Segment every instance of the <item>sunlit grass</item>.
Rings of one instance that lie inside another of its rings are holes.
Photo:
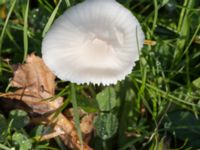
[[[200,138],[198,129],[200,108],[199,102],[200,98],[200,45],[196,40],[200,35],[200,2],[197,0],[185,0],[181,2],[177,0],[172,1],[168,0],[140,0],[119,0],[119,2],[131,10],[138,19],[142,26],[145,33],[146,39],[155,41],[157,45],[145,45],[141,51],[140,59],[137,63],[132,73],[124,81],[112,86],[115,90],[117,102],[116,106],[108,112],[103,112],[97,109],[92,104],[87,107],[88,110],[96,110],[96,114],[112,114],[118,117],[118,129],[114,136],[106,141],[94,134],[91,146],[96,150],[105,149],[118,149],[122,150],[129,149],[144,149],[157,150],[166,147],[170,149],[187,149],[191,148],[196,149],[200,148],[200,144],[194,140]],[[34,52],[41,57],[41,46],[42,38],[46,33],[55,19],[67,9],[73,5],[80,2],[79,0],[56,0],[52,1],[42,0],[36,0],[35,5],[30,1],[19,1],[13,0],[0,2],[0,12],[5,10],[6,18],[0,17],[0,92],[7,90],[12,73],[11,64],[23,62],[28,54]],[[77,109],[82,106],[79,102],[87,98],[96,102],[96,94],[104,91],[105,87],[101,86],[87,85],[74,85],[66,87],[62,84],[69,85],[58,80],[57,92],[58,96],[65,96],[66,100],[58,113],[69,107],[70,101],[74,107],[76,126],[80,136],[80,130]],[[12,143],[0,141],[0,148],[5,149],[12,147]],[[1,9],[5,5],[6,10]],[[10,59],[9,63],[4,60]],[[187,135],[183,137],[182,133]]]

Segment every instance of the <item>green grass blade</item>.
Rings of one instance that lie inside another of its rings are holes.
[[[16,0],[13,0],[11,4],[11,6],[9,10],[8,14],[3,27],[0,37],[0,57],[1,59],[2,50],[3,40],[7,25],[8,25],[8,22],[13,11],[14,7],[16,3]],[[1,61],[3,60],[0,59],[0,75],[2,71],[1,68],[2,70],[2,62]]]
[[[5,150],[10,150],[12,149],[2,144],[0,144],[0,149]]]
[[[16,0],[13,0],[12,4],[10,8],[6,19],[1,33],[0,38],[0,55],[2,50],[3,39],[6,29],[6,28],[8,24],[8,22],[10,18],[12,12],[16,3]]]
[[[67,7],[70,7],[71,5],[70,0],[65,0]]]
[[[184,16],[186,15],[184,15],[186,11],[185,7],[186,8],[188,4],[188,1],[190,0],[185,0],[183,5],[184,7],[182,9],[179,20],[178,25],[178,30],[177,28],[178,32],[181,32],[182,24],[183,26]]]
[[[158,4],[157,0],[154,0],[154,16],[152,30],[152,34],[153,34],[155,30],[157,25],[158,15],[158,11],[159,7],[158,9]]]
[[[38,1],[42,7],[43,6],[48,12],[52,12],[53,9],[52,6],[47,2],[46,1],[44,2],[43,0],[38,0]],[[46,3],[45,2],[46,2]]]
[[[77,130],[78,135],[81,145],[82,148],[83,146],[83,140],[81,131],[80,127],[80,123],[78,109],[76,95],[75,85],[72,83],[71,84],[71,100],[73,108],[74,118],[75,126]]]
[[[16,49],[20,50],[20,46],[19,45],[16,41],[14,36],[12,34],[10,30],[6,30],[6,33],[11,42],[15,45]]]
[[[182,57],[181,58],[183,51],[183,50],[185,47],[189,39],[190,29],[191,25],[189,21],[190,21],[189,16],[190,9],[194,7],[195,1],[196,0],[185,0],[184,3],[184,8],[182,8],[178,24],[177,33],[179,33],[180,37],[179,41],[178,39],[177,42],[177,48],[174,54],[174,63],[171,64],[177,64],[175,63],[180,61]],[[187,10],[185,9],[188,8]]]
[[[159,93],[159,95],[160,93],[162,97],[168,99],[166,100],[172,101],[169,99],[171,99],[180,103],[190,106],[195,107],[199,107],[193,103],[185,101],[171,94],[169,94],[169,93],[157,88],[157,87],[151,85],[147,83],[146,82],[146,87],[149,88],[150,88],[155,91]],[[136,81],[142,84],[142,81],[138,79],[135,79]]]
[[[24,51],[23,62],[24,62],[27,56],[28,50],[28,19],[29,5],[29,0],[27,2],[26,8],[24,14],[24,22],[23,33],[24,47]]]
[[[199,24],[194,33],[189,43],[183,53],[184,54],[188,51],[191,45],[194,41],[200,30],[200,24]]]
[[[67,149],[63,143],[61,141],[59,137],[56,137],[55,140],[58,145],[60,149],[61,150],[67,150]],[[57,150],[57,149],[56,148],[56,150]]]
[[[52,24],[53,22],[59,7],[62,1],[63,0],[60,0],[56,7],[52,13],[46,25],[45,26],[44,31],[43,29],[42,37],[44,37],[47,32]]]

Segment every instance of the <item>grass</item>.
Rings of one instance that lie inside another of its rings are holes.
[[[10,8],[6,19],[4,23],[2,31],[0,37],[0,57],[1,57],[2,50],[3,40],[6,28],[11,14],[15,5],[16,1],[17,0],[14,0]],[[0,75],[2,71],[1,67],[2,68],[1,64],[2,66],[2,64],[1,60],[2,62],[1,58],[0,61]]]
[[[24,10],[24,22],[23,33],[24,31],[23,37],[24,43],[23,41],[24,45],[24,52],[23,63],[27,57],[28,49],[28,18],[29,6],[29,2],[30,4],[29,0],[27,0],[27,3]]]
[[[74,120],[78,135],[81,142],[81,146],[83,149],[83,140],[80,127],[80,123],[78,111],[78,108],[76,95],[76,91],[74,83],[71,83],[71,101],[73,108]]]
[[[197,0],[186,0],[182,1],[174,0],[117,0],[123,5],[133,12],[138,19],[142,26],[147,39],[156,41],[156,46],[151,46],[145,45],[141,51],[140,59],[133,71],[125,80],[120,82],[116,85],[110,86],[108,91],[106,87],[89,85],[70,85],[61,81],[57,81],[58,86],[57,91],[58,96],[65,96],[66,100],[60,111],[64,110],[70,107],[69,98],[71,94],[71,103],[75,109],[76,126],[81,137],[77,110],[78,106],[90,113],[95,111],[98,120],[95,126],[95,133],[92,138],[91,145],[95,150],[110,149],[129,150],[127,149],[148,150],[177,149],[178,150],[200,149],[199,135],[200,121],[199,122],[200,106],[200,47],[199,43],[200,29],[200,2]],[[0,92],[4,92],[8,90],[10,77],[12,77],[12,68],[10,64],[14,64],[23,62],[28,54],[34,52],[41,57],[41,46],[42,38],[46,33],[55,19],[70,7],[80,2],[80,0],[59,0],[49,1],[45,0],[29,1],[19,1],[14,0],[0,2]],[[32,149],[39,147],[50,149],[64,149],[58,138],[54,142],[48,141],[42,143],[32,142]],[[0,135],[0,149],[10,149],[15,146],[9,136],[2,140]],[[100,104],[98,98],[100,93],[112,95],[112,98],[102,99]],[[20,132],[31,141],[30,132],[23,128],[23,132],[20,128]],[[7,119],[8,114],[2,111],[0,106],[0,111],[3,115],[0,118],[0,134],[2,118]],[[105,103],[106,111],[100,109],[101,103]],[[11,61],[9,63],[5,62],[7,58]],[[87,102],[89,96],[92,103]],[[9,130],[12,130],[12,126],[9,126]],[[51,144],[56,142],[57,140],[57,144]]]

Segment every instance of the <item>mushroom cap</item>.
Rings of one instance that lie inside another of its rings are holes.
[[[123,80],[127,74],[131,73],[132,69],[135,65],[135,61],[139,59],[139,50],[143,47],[144,39],[144,34],[139,23],[130,11],[114,0],[87,0],[70,8],[62,15],[56,19],[52,26],[45,36],[42,43],[42,56],[47,66],[62,80],[74,82],[79,84],[86,83],[102,84],[105,85],[114,84],[119,80]]]

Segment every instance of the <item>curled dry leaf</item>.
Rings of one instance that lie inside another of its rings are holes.
[[[92,113],[89,114],[84,111],[85,110],[79,109],[78,108],[78,112],[81,119],[81,123],[80,124],[81,130],[84,136],[85,135],[86,135],[92,132],[93,130],[93,125],[92,123],[95,115]],[[64,115],[68,117],[66,118],[71,118],[70,121],[74,123],[73,120],[74,120],[73,118],[74,114],[73,116],[73,110],[74,109],[70,108],[64,112]]]
[[[23,89],[20,89],[14,92],[15,93],[11,92],[7,93],[3,95],[3,97],[9,99],[13,100],[17,100],[22,101],[31,108],[33,113],[37,113],[42,115],[46,113],[54,112],[57,109],[62,105],[62,101],[63,101],[62,97],[59,97],[54,100],[52,100],[52,95],[49,94],[45,92],[42,94],[47,96],[46,99],[50,99],[48,100],[42,100],[46,97],[38,97],[34,95],[32,95],[33,93],[29,91],[27,91]]]
[[[54,95],[55,89],[55,77],[53,74],[47,67],[44,63],[42,59],[38,57],[33,54],[32,54],[26,58],[26,64],[20,65],[19,65],[17,69],[14,73],[14,77],[12,81],[11,80],[11,85],[14,87],[25,88],[25,93],[26,91],[34,93],[37,97],[42,97],[43,92],[46,92],[52,95]]]
[[[93,129],[93,125],[92,124],[94,117],[94,115],[92,114],[87,114],[89,115],[85,115],[81,120],[81,124],[80,125],[82,132],[86,135],[91,133]]]
[[[92,134],[94,127],[93,129],[93,124],[94,114],[88,114],[84,116],[81,120],[81,125],[80,123],[81,130],[83,134],[84,140],[86,143],[90,143],[89,142],[91,138],[91,134],[92,136],[91,132]]]
[[[12,87],[20,88],[14,92],[7,92],[9,93],[0,94],[0,97],[3,97],[7,99],[14,100],[22,101],[31,108],[31,113],[36,113],[42,115],[42,118],[34,118],[34,122],[41,123],[45,123],[53,128],[53,133],[50,133],[41,137],[41,140],[46,140],[58,136],[61,138],[65,145],[71,148],[76,149],[81,149],[81,145],[76,131],[73,122],[69,120],[61,113],[55,118],[53,112],[61,106],[63,101],[62,97],[54,97],[55,87],[55,77],[52,72],[48,69],[41,58],[32,54],[26,58],[26,63],[22,65],[18,65],[16,71],[14,72],[14,76],[10,83]],[[86,131],[86,127],[83,127],[90,121],[84,121],[85,123],[81,122],[81,128],[83,131],[83,135],[86,132],[88,134],[92,132],[92,127],[90,127],[90,130]],[[84,141],[83,146],[83,150],[89,150],[91,149]],[[92,125],[90,124],[88,127]],[[85,119],[88,120],[90,119]]]
[[[40,141],[41,141],[53,138],[59,135],[59,136],[64,143],[64,144],[73,149],[81,149],[81,145],[77,135],[77,133],[74,127],[74,123],[70,120],[67,119],[63,114],[59,114],[57,117],[50,115],[47,117],[36,118],[32,119],[32,123],[38,123],[49,124],[49,126],[51,126],[54,132],[47,134],[43,135],[40,139]],[[81,128],[83,134],[84,140],[83,146],[82,149],[85,150],[93,150],[86,144],[90,141],[87,140],[91,138],[90,137],[89,132],[88,134],[84,134],[87,133]],[[81,124],[85,126],[86,126],[87,122],[87,121],[82,122],[83,120],[82,118]],[[88,129],[89,127],[91,128],[87,130],[92,132],[93,127],[90,127],[88,124]],[[87,118],[89,118],[93,117],[93,115],[89,115],[91,116]],[[92,125],[91,123],[90,125]]]
[[[59,97],[54,100],[52,100],[53,95],[54,97],[55,87],[55,77],[51,71],[47,68],[42,59],[38,57],[33,54],[27,57],[26,62],[26,63],[22,65],[17,65],[15,73],[14,71],[14,76],[10,83],[10,86],[20,88],[14,92],[11,92],[4,94],[4,98],[5,97],[9,99],[21,100],[27,104],[35,113],[43,114],[48,113],[54,111],[62,105],[63,98]],[[47,101],[43,99],[45,99],[50,99]]]
[[[81,145],[79,140],[77,134],[76,130],[74,128],[74,124],[64,117],[64,115],[60,114],[59,114],[57,118],[56,125],[55,123],[54,130],[58,132],[59,132],[63,131],[69,134],[61,134],[60,137],[65,144],[66,145],[70,146],[72,148],[81,149]],[[82,149],[85,150],[91,150],[91,149],[84,141]],[[66,126],[67,125],[69,126]]]

